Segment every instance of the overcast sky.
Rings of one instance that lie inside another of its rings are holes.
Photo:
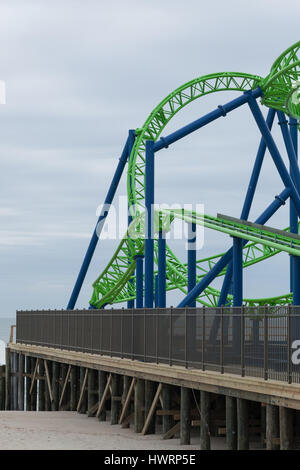
[[[254,0],[247,4],[232,0],[212,2],[167,0],[0,0],[0,78],[6,82],[7,104],[0,107],[0,153],[1,157],[0,242],[1,269],[0,274],[1,303],[0,317],[13,316],[16,309],[65,308],[96,220],[96,209],[103,201],[129,129],[141,126],[154,107],[172,90],[198,76],[221,71],[240,71],[266,76],[273,62],[280,53],[299,39],[300,6],[298,0]],[[157,155],[156,202],[205,203],[205,212],[213,215],[220,212],[239,217],[242,204],[259,140],[259,133],[247,108],[241,109]],[[268,262],[250,269],[245,274],[245,295],[252,297],[278,295],[289,291],[288,255],[281,255]],[[250,220],[254,220],[283,188],[267,153]],[[238,95],[224,93],[198,100],[176,117],[165,130],[166,134]],[[100,242],[77,305],[86,308],[91,294],[91,284],[104,268],[117,242]],[[224,251],[230,244],[230,238],[206,231],[204,248],[199,252],[199,258]],[[268,223],[282,229],[289,224],[287,206]],[[182,243],[175,243],[176,252],[184,262],[185,255]],[[125,174],[118,194],[125,194]],[[275,123],[275,134],[280,146],[280,136]],[[169,299],[175,306],[178,295]]]

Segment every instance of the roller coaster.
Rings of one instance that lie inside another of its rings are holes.
[[[281,54],[273,64],[267,77],[243,73],[225,72],[202,76],[184,84],[172,92],[152,111],[142,127],[130,131],[84,259],[68,304],[67,309],[74,308],[120,180],[127,164],[127,189],[129,212],[128,229],[108,264],[93,284],[93,291],[90,303],[90,309],[100,309],[112,304],[127,303],[128,308],[139,308],[166,307],[166,291],[179,290],[183,297],[178,307],[195,307],[198,303],[206,306],[241,305],[255,306],[262,305],[300,305],[300,238],[298,234],[300,211],[300,176],[297,154],[297,147],[300,113],[300,40]],[[154,210],[155,157],[157,152],[166,149],[180,139],[230,113],[241,106],[247,106],[261,133],[261,138],[239,220],[219,213],[216,217],[191,211],[176,209]],[[290,255],[290,292],[277,297],[267,298],[243,298],[243,269],[270,258],[283,251]],[[197,260],[195,250],[188,247],[187,262],[181,262],[166,242],[166,233],[175,219],[180,219],[189,225],[190,242],[195,240],[197,224],[232,237],[233,245],[227,252]],[[270,153],[283,184],[283,189],[253,223],[248,219],[264,157],[267,149]],[[164,137],[160,135],[173,117],[190,103],[207,95],[225,91],[236,91],[240,94],[231,101]],[[269,218],[290,199],[290,226],[281,231],[266,225]],[[277,115],[289,163],[287,168],[271,133],[274,120]],[[210,285],[217,278],[224,277],[222,288],[218,290]],[[262,106],[269,108],[265,119],[258,102],[259,98]]]

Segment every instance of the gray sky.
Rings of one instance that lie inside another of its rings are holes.
[[[0,244],[1,265],[0,278],[1,299],[0,316],[13,316],[16,309],[59,308],[66,306],[91,233],[96,222],[96,207],[103,202],[129,128],[140,127],[155,106],[169,93],[180,85],[198,76],[220,71],[241,71],[265,76],[280,53],[298,40],[300,8],[298,0],[253,0],[249,5],[233,0],[210,2],[167,0],[34,0],[2,0],[0,4],[0,78],[6,82],[7,104],[0,107],[0,151],[1,157]],[[156,202],[205,203],[205,212],[214,215],[218,212],[239,216],[259,140],[259,134],[247,109],[240,109],[226,118],[198,132],[157,156]],[[288,256],[280,255],[271,261],[250,269],[245,274],[245,295],[254,297],[277,295],[288,291]],[[273,167],[271,157],[267,154],[250,220],[254,220],[264,208],[283,187]],[[237,95],[223,93],[196,101],[174,119],[166,129],[165,135]],[[105,266],[117,242],[106,241],[99,245],[77,306],[87,307],[91,292],[91,284]],[[230,244],[229,238],[206,231],[205,245],[198,258],[224,251]],[[288,225],[287,205],[269,224],[282,228]],[[175,243],[176,252],[184,260],[183,244]],[[119,194],[126,194],[124,177]],[[177,295],[169,300],[176,305]],[[280,139],[276,123],[275,135]]]

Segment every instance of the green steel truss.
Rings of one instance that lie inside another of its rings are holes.
[[[245,91],[256,88],[258,84],[262,81],[262,77],[248,74],[228,72],[230,73],[218,73],[205,76],[196,79],[185,84],[174,91],[163,100],[151,113],[145,122],[142,128],[136,130],[137,137],[130,156],[128,167],[127,189],[129,202],[130,206],[135,208],[137,213],[140,208],[144,208],[145,190],[145,142],[149,139],[156,141],[165,127],[170,121],[181,109],[197,99],[209,94],[222,91]],[[133,212],[133,215],[137,214]]]
[[[194,222],[208,228],[251,241],[243,248],[243,264],[245,268],[271,257],[283,251],[296,255],[300,255],[300,240],[290,238],[283,235],[218,218],[186,211],[184,212],[173,210],[171,220],[179,218],[189,222]],[[93,285],[94,289],[91,303],[98,308],[105,304],[120,303],[135,298],[135,278],[133,274],[135,269],[135,254],[144,254],[144,242],[141,232],[136,240],[130,238],[128,232],[132,234],[129,229],[112,259]],[[180,262],[168,246],[166,252],[167,278],[167,291],[177,289],[187,294],[187,265]],[[225,253],[206,258],[197,261],[197,281],[199,282],[223,255]],[[198,302],[208,306],[214,306],[218,304],[219,290],[209,287],[197,298]],[[267,299],[244,299],[247,305],[259,305],[265,303]],[[291,302],[291,293],[280,297],[276,297],[276,304]],[[157,265],[157,239],[154,244],[155,254],[155,262]],[[269,298],[267,303],[274,304],[273,298]],[[223,276],[227,270],[224,269],[218,276]],[[232,300],[231,295],[227,299]],[[164,213],[170,212],[165,210]]]
[[[296,88],[299,90],[300,81],[300,42],[298,42],[285,51],[274,63],[269,74],[260,84],[264,94],[263,96],[262,103],[269,107],[281,110],[288,114],[292,113],[296,118],[300,118],[300,105],[292,102],[291,98]]]
[[[261,76],[233,72],[217,73],[196,78],[173,91],[152,111],[142,127],[136,130],[136,140],[129,159],[127,181],[128,200],[133,219],[132,226],[141,227],[140,218],[143,213],[145,196],[145,146],[148,139],[156,141],[168,123],[181,109],[197,99],[209,94],[221,91],[238,91],[243,92],[260,86],[263,92],[263,105],[277,109],[300,118],[300,110],[298,105],[290,102],[292,95],[299,85],[300,73],[300,41],[283,53],[274,63],[268,76],[264,80]],[[105,269],[93,284],[93,293],[90,303],[98,308],[107,304],[120,303],[135,298],[135,255],[144,253],[144,242],[142,232],[133,240],[127,232],[121,241],[115,253]],[[243,266],[247,267],[267,259],[282,251],[299,255],[300,246],[299,242],[268,232],[232,223],[208,216],[193,214],[183,216],[184,220],[203,224],[205,227],[249,240],[243,251]],[[179,261],[168,245],[166,252],[167,278],[167,291],[177,289],[187,294],[187,266]],[[258,299],[244,299],[245,305],[259,305],[267,303],[271,305],[283,305],[291,302],[291,293],[277,297]],[[197,281],[203,278],[224,253],[197,261]],[[210,286],[196,299],[200,304],[211,306],[217,305],[220,292]],[[179,212],[173,211],[172,217],[183,217]],[[157,265],[157,243],[155,239],[155,262]],[[227,270],[223,270],[218,276],[223,276]],[[232,298],[228,296],[229,303]]]

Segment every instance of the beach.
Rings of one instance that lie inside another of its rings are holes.
[[[12,411],[0,411],[0,450],[127,450],[171,450],[175,451],[192,450],[199,451],[199,430],[195,430],[191,445],[180,445],[179,438],[163,440],[161,434],[143,436],[135,434],[132,428],[124,429],[117,425],[112,425],[108,422],[100,422],[95,418],[89,418],[85,415],[74,412],[34,412]],[[212,438],[212,449],[225,449],[225,437]]]

